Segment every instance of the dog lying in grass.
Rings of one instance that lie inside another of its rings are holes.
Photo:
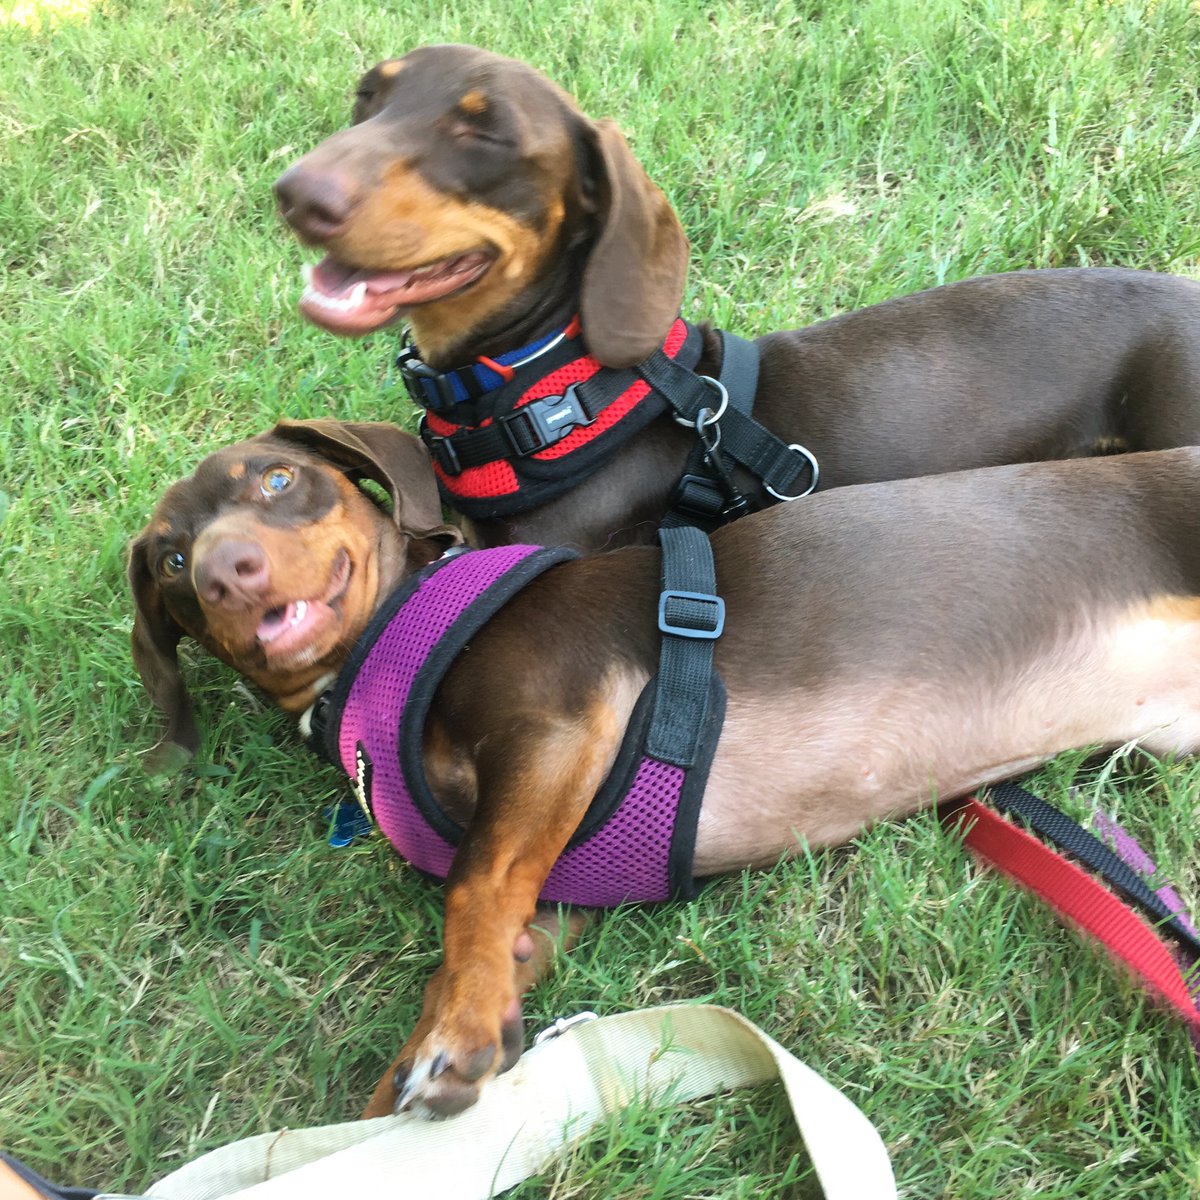
[[[424,428],[445,502],[470,519],[477,544],[570,543],[590,550],[653,540],[697,436],[673,421],[652,367],[665,356],[702,376],[719,376],[727,346],[715,331],[678,320],[686,280],[688,243],[675,212],[611,122],[586,118],[567,94],[529,66],[471,46],[429,46],[374,66],[358,83],[351,127],[331,135],[292,165],[274,185],[282,214],[301,241],[322,251],[300,301],[305,317],[336,334],[358,337],[406,321],[421,361],[411,363],[413,396],[427,409]],[[785,444],[801,444],[816,457],[822,488],[1008,463],[1200,444],[1200,283],[1164,275],[1105,268],[1020,272],[964,281],[756,340],[757,382],[746,381],[755,419]],[[781,459],[778,493],[792,496],[816,482],[808,460],[798,451]],[[722,520],[727,497],[688,488],[680,500]],[[772,502],[758,477],[738,467],[732,480],[751,505]]]
[[[562,864],[584,860],[590,904],[687,893],[694,880],[771,863],[801,846],[843,842],[867,825],[1020,773],[1067,749],[1138,742],[1160,756],[1194,752],[1200,729],[1200,449],[1005,467],[845,489],[758,513],[712,535],[711,548],[726,624],[713,643],[720,684],[706,710],[711,763],[699,762],[702,796],[680,799],[667,829],[653,813],[645,844],[617,835],[610,854],[591,854],[612,829],[612,800],[652,756],[622,746],[627,727],[640,727],[659,662],[660,550],[644,546],[578,559],[512,547],[459,553],[460,533],[442,523],[434,477],[418,442],[389,425],[283,422],[268,433],[219,450],[166,492],[131,550],[130,579],[137,606],[133,656],[152,701],[168,716],[167,738],[190,751],[199,737],[175,648],[187,635],[259,686],[277,704],[311,724],[385,830],[423,868],[446,876],[444,962],[429,983],[422,1015],[366,1110],[373,1116],[399,1106],[444,1116],[470,1105],[488,1078],[512,1065],[521,1051],[520,997],[551,957],[533,928],[539,897],[561,901]],[[455,576],[490,570],[497,554],[513,590],[473,629],[454,616],[437,670],[357,691],[376,648],[400,655],[445,614],[410,615]],[[398,809],[418,812],[417,831],[395,832]],[[387,490],[391,509],[357,485],[367,479]],[[404,722],[392,708],[398,689],[408,701]]]

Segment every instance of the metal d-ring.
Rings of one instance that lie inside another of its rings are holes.
[[[697,432],[702,428],[719,421],[725,413],[729,404],[729,395],[727,389],[719,380],[706,376],[697,376],[701,381],[716,390],[720,398],[720,404],[716,411],[702,409],[701,414],[706,411],[713,413],[700,425],[698,416],[695,420],[677,415],[672,416],[676,423],[689,428],[696,428]]]
[[[764,484],[764,490],[776,499],[785,502],[794,501],[810,494],[817,488],[819,477],[819,467],[816,458],[808,449],[801,445],[793,443],[789,445],[788,449],[797,452],[807,460],[811,471],[812,478],[809,486],[803,492],[793,495],[787,495],[781,493],[769,485]]]

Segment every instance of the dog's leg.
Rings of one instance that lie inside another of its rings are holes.
[[[440,1116],[455,1114],[474,1102],[484,1080],[511,1066],[521,1054],[522,1031],[519,990],[530,974],[537,974],[536,951],[525,939],[547,876],[586,812],[612,762],[621,731],[609,705],[600,702],[578,719],[542,715],[504,722],[504,729],[484,738],[477,762],[480,801],[447,880],[443,962],[427,987],[422,1015],[396,1063],[397,1105]]]
[[[590,919],[590,913],[586,910],[539,906],[535,918],[518,938],[514,951],[514,986],[518,998],[522,997],[555,968],[560,955],[570,950],[576,943]],[[407,1059],[402,1051],[383,1075],[362,1115],[364,1119],[391,1114],[394,1110],[397,1094],[396,1075]]]

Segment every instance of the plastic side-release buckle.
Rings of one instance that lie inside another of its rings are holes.
[[[561,395],[545,397],[531,401],[503,417],[500,422],[515,452],[523,456],[538,452],[556,443],[575,428],[591,424],[594,418],[588,416],[577,395],[577,384],[571,384]]]

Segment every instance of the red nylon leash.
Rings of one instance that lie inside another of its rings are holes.
[[[1193,1027],[1200,1030],[1200,1008],[1179,967],[1159,935],[1129,907],[1091,875],[973,797],[942,807],[940,815],[946,828],[962,830],[964,842],[983,860],[1025,887],[1101,942],[1104,947],[1164,998]]]

